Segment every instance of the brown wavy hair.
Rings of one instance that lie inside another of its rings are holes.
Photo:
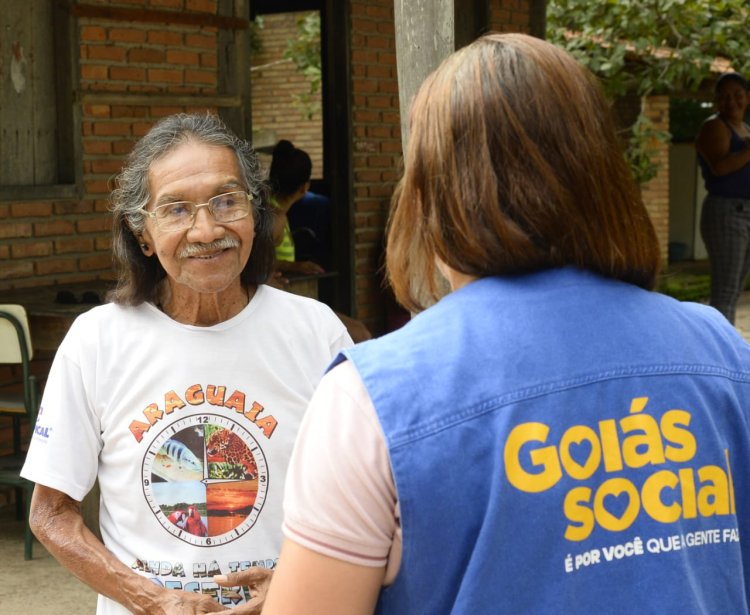
[[[474,276],[511,275],[572,265],[647,288],[653,287],[659,267],[659,249],[656,235],[624,156],[607,103],[595,78],[567,53],[541,40],[521,34],[488,34],[448,57],[422,84],[411,106],[410,135],[404,174],[396,190],[388,226],[386,263],[389,279],[399,302],[416,312],[440,296],[436,279],[436,257],[456,271]]]

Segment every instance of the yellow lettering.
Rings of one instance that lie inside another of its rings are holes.
[[[244,414],[251,422],[255,422],[259,414],[263,411],[264,407],[256,401],[254,401],[251,408]]]
[[[591,509],[586,506],[590,501],[591,495],[591,489],[586,487],[578,487],[571,490],[566,496],[564,502],[564,512],[566,517],[570,522],[566,528],[564,536],[567,540],[579,542],[584,540],[589,537],[594,527],[594,515]]]
[[[669,489],[673,490],[678,486],[679,482],[677,477],[674,473],[665,470],[654,473],[645,481],[641,493],[641,500],[645,511],[655,520],[664,523],[672,523],[680,519],[681,507],[675,502],[670,505],[665,505],[661,498],[661,494],[664,489]]]
[[[722,468],[718,466],[711,465],[702,467],[698,471],[698,477],[701,482],[701,486],[698,493],[698,509],[701,515],[705,517],[716,515],[725,515],[729,514],[729,484],[726,474]]]
[[[205,398],[202,389],[201,385],[196,384],[189,387],[186,391],[185,397],[187,402],[192,405],[199,405],[205,402]]]
[[[628,467],[635,468],[643,467],[648,464],[659,465],[665,462],[662,440],[658,425],[651,415],[632,415],[624,418],[619,422],[622,430],[626,435],[637,430],[643,433],[630,435],[625,438],[622,447],[623,459]]]
[[[143,413],[150,425],[153,425],[159,420],[163,417],[163,412],[159,409],[157,405],[152,403],[148,407],[143,410]]]
[[[591,477],[599,466],[601,461],[601,446],[595,432],[590,428],[586,426],[578,425],[567,430],[563,436],[560,443],[559,449],[560,461],[570,477],[580,480],[585,480]],[[588,457],[583,465],[579,464],[570,454],[571,444],[582,450],[580,444],[587,441],[591,444],[591,449],[588,453]]]
[[[538,442],[545,443],[549,432],[549,427],[542,423],[525,423],[517,426],[510,432],[506,441],[504,452],[504,461],[506,476],[511,484],[521,491],[535,493],[544,491],[555,485],[563,477],[555,447],[551,446],[531,451],[530,456],[533,465],[542,467],[542,473],[533,474],[525,471],[520,460],[521,447],[530,442]]]
[[[623,478],[614,478],[606,481],[599,487],[594,499],[594,513],[597,521],[601,527],[610,531],[621,531],[627,529],[633,523],[637,516],[640,508],[640,500],[637,489],[631,482]],[[617,498],[624,494],[628,499],[628,505],[620,518],[616,517],[605,508],[604,501],[608,496]]]
[[[235,391],[224,403],[225,407],[234,409],[237,412],[241,414],[244,413],[245,403],[245,394],[239,391]]]
[[[668,460],[679,463],[689,461],[694,457],[697,448],[695,439],[693,435],[687,428],[690,424],[691,416],[689,412],[682,410],[673,409],[665,413],[662,417],[660,423],[661,430],[664,437],[669,443],[665,448],[665,456]]]
[[[599,431],[601,438],[601,446],[604,462],[604,467],[607,472],[613,472],[623,470],[623,465],[622,458],[615,420],[608,420],[599,422]]]
[[[173,390],[165,394],[165,410],[166,414],[170,414],[176,409],[181,409],[186,405],[178,395]]]
[[[277,425],[277,420],[273,416],[269,416],[258,420],[254,423],[262,430],[264,435],[268,438],[270,438]]]
[[[679,471],[679,477],[682,495],[683,518],[688,519],[692,519],[697,517],[696,497],[696,493],[693,470],[689,468],[684,468]]]
[[[206,391],[206,395],[208,403],[215,406],[221,406],[224,404],[224,400],[226,389],[226,387],[222,386],[208,385]]]
[[[134,420],[129,424],[129,429],[134,436],[137,442],[141,442],[144,433],[148,432],[150,428],[151,424],[141,422],[141,421]]]

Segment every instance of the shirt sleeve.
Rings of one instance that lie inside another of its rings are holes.
[[[396,493],[386,443],[372,403],[356,370],[349,361],[344,361],[325,375],[312,398],[298,434],[288,473],[285,493],[283,531],[287,538],[318,553],[362,566],[394,568],[389,556],[396,555],[400,560],[400,530],[398,526]]]
[[[75,356],[76,343],[74,339],[79,328],[74,325],[55,357],[47,380],[31,442],[21,474],[24,478],[62,492],[80,502],[90,490],[96,479],[98,467],[98,457],[101,445],[99,421],[92,409],[81,367]]]

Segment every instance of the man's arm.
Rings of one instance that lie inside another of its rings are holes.
[[[207,595],[165,589],[132,571],[111,553],[84,524],[80,510],[80,503],[60,491],[37,484],[31,501],[30,524],[35,535],[54,557],[80,580],[96,591],[118,602],[137,615],[191,615],[227,610]]]

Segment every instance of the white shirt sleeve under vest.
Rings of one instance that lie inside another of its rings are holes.
[[[386,443],[371,400],[353,364],[345,360],[324,376],[311,400],[299,431],[289,468],[285,493],[283,531],[287,538],[315,552],[354,564],[373,567],[387,566],[385,584],[392,582],[401,560],[401,532],[398,515],[398,503]]]

